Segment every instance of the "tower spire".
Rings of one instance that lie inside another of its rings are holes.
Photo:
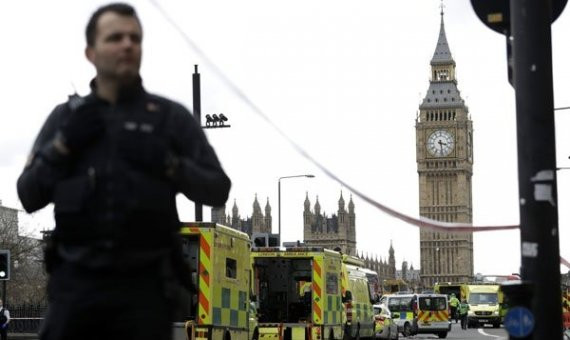
[[[432,65],[454,63],[448,44],[445,31],[444,18],[444,5],[442,0],[440,13],[441,17],[440,30],[437,44],[431,62]]]

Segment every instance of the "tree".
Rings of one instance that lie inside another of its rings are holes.
[[[6,302],[12,305],[28,303],[33,304],[44,304],[47,302],[46,295],[46,289],[47,277],[44,270],[43,261],[42,241],[32,236],[30,231],[22,230],[19,228],[18,217],[18,210],[6,207],[0,205],[0,249],[9,250],[11,254],[11,279],[7,281],[6,298]]]

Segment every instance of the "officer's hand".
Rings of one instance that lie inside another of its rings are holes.
[[[80,107],[69,116],[68,120],[64,122],[61,128],[61,133],[65,147],[67,147],[72,154],[80,151],[102,134],[105,128],[105,123],[101,112],[91,105],[85,105]]]
[[[148,133],[139,131],[123,131],[118,142],[118,148],[123,158],[136,168],[142,171],[161,177],[170,177],[173,167],[177,165],[177,159],[164,139],[152,133]]]

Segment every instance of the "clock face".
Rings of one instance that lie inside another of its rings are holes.
[[[427,143],[427,149],[430,154],[437,157],[442,157],[446,156],[450,154],[454,147],[454,140],[452,134],[445,130],[437,130],[431,134],[428,138]]]

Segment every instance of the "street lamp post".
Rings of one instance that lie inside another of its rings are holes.
[[[281,181],[282,179],[293,178],[305,177],[310,178],[314,178],[315,176],[311,174],[305,174],[303,175],[299,175],[285,176],[279,177],[278,182],[278,229],[279,243],[279,247],[281,244]]]

